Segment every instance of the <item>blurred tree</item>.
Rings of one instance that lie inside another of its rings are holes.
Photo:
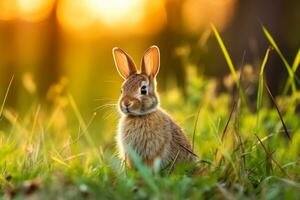
[[[15,50],[14,39],[14,27],[15,27],[14,23],[10,23],[0,22],[0,75],[0,83],[2,87],[0,87],[0,93],[1,97],[4,97],[7,88],[10,80],[13,75],[16,75],[17,69],[16,63],[14,61],[14,54]],[[9,95],[9,103],[13,105],[16,99],[16,93]],[[11,90],[17,91],[16,90],[17,85],[16,82],[16,78],[13,85],[12,83]]]
[[[162,31],[154,41],[158,41],[158,44],[163,51],[161,51],[161,65],[159,79],[164,80],[160,86],[165,90],[168,86],[167,84],[173,81],[169,81],[172,79],[178,80],[176,82],[183,92],[184,96],[186,95],[185,87],[186,85],[186,79],[184,65],[181,60],[179,56],[175,54],[175,50],[181,45],[184,40],[182,28],[182,21],[180,13],[181,13],[181,8],[184,1],[178,0],[167,0],[165,5],[167,16],[168,22]]]
[[[298,50],[300,43],[300,32],[298,24],[300,20],[300,16],[299,12],[300,6],[300,2],[296,0],[289,1],[279,0],[264,0],[266,1],[256,0],[246,1],[240,0],[234,17],[232,22],[222,34],[229,49],[234,62],[241,65],[244,50],[246,52],[244,62],[247,63],[254,63],[255,67],[259,67],[262,58],[269,44],[262,31],[261,24],[265,25],[267,27],[288,60],[291,63]],[[277,94],[283,86],[283,82],[287,75],[286,70],[278,55],[274,52],[272,52],[266,68],[266,74],[268,81],[269,79],[271,89],[274,94]],[[214,64],[217,65],[221,61],[218,59],[214,59]]]
[[[42,98],[44,98],[49,88],[53,83],[57,82],[61,75],[62,71],[59,64],[60,54],[60,47],[59,49],[60,41],[60,37],[59,28],[56,17],[56,9],[57,0],[54,3],[53,8],[49,17],[44,23],[47,30],[47,36],[43,42],[44,42],[43,48],[46,48],[42,55],[39,65],[36,70],[36,79],[39,84],[38,91]]]

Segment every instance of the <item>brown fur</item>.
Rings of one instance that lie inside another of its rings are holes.
[[[171,163],[179,151],[177,162],[190,162],[195,158],[189,152],[179,145],[180,144],[192,151],[190,143],[180,127],[161,109],[157,109],[156,111],[146,115],[142,116],[129,116],[123,115],[119,123],[119,129],[117,137],[118,145],[121,157],[124,159],[126,154],[125,145],[130,146],[141,158],[146,164],[151,165],[155,159],[161,159],[162,164],[161,166],[163,167]],[[131,162],[128,157],[127,163],[131,166]]]
[[[155,160],[159,158],[162,168],[173,162],[173,161],[178,153],[176,161],[178,163],[185,163],[194,161],[195,157],[191,154],[192,150],[191,145],[189,141],[182,130],[168,114],[159,107],[159,98],[156,89],[156,82],[155,78],[159,68],[159,51],[157,47],[153,46],[148,49],[143,57],[141,73],[137,73],[136,70],[132,72],[133,67],[128,67],[134,63],[127,54],[115,58],[116,65],[120,74],[125,80],[122,86],[122,94],[119,100],[119,106],[122,116],[119,122],[117,141],[120,155],[129,167],[134,168],[132,160],[129,158],[126,147],[130,147],[138,155],[146,165],[152,167]],[[147,94],[141,95],[141,87],[144,85],[147,89]],[[115,56],[116,50],[118,53],[123,52],[117,48],[113,50]],[[129,61],[116,60],[120,58],[125,58]],[[120,66],[120,63],[126,63]]]

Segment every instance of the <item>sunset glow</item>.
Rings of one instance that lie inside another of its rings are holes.
[[[26,21],[33,22],[40,21],[48,17],[53,7],[54,1],[55,0],[17,0],[17,2],[19,13],[19,17],[24,20]]]
[[[145,2],[146,1],[140,0],[108,0],[110,1],[104,0],[91,0],[89,1],[88,2],[88,7],[91,11],[92,16],[93,15],[104,23],[110,26],[115,26],[115,24],[120,24],[125,23],[136,24],[140,22],[142,20],[144,12],[143,13]]]
[[[120,34],[121,30],[123,35],[132,33],[133,31],[137,34],[146,34],[153,33],[160,29],[166,20],[164,8],[162,0],[155,0],[150,2],[145,0],[109,0],[111,1],[103,0],[62,0],[58,2],[57,11],[57,18],[62,28],[67,31],[77,32],[81,34],[88,32],[89,35],[96,34],[104,34],[109,32],[109,35]],[[160,20],[158,22],[152,15],[155,13]],[[91,34],[91,30],[93,30]]]
[[[19,19],[30,22],[36,22],[41,21],[47,18],[53,8],[54,4],[54,0],[11,0],[7,1],[1,1],[0,4],[0,10],[1,8],[0,16],[0,20],[8,20]]]
[[[56,14],[55,16],[60,28],[66,33],[82,37],[97,37],[105,35],[111,36],[144,35],[151,35],[160,32],[167,22],[166,5],[171,3],[164,0],[72,0],[2,0],[0,3],[0,20],[8,21],[13,20],[19,20],[32,23],[39,22],[48,19],[52,11]],[[185,31],[197,34],[201,31],[206,28],[208,24],[212,22],[221,30],[225,27],[233,16],[235,8],[236,0],[213,1],[205,0],[187,0],[177,5],[182,4],[181,12],[178,13],[178,19],[182,20],[185,27]],[[175,31],[179,27],[174,27]]]
[[[0,1],[0,20],[11,20],[15,18],[17,13],[16,2],[13,0],[9,0],[11,1]]]
[[[205,0],[188,0],[183,3],[182,14],[184,23],[186,27],[189,32],[200,33],[198,32],[206,28],[211,23],[215,24],[220,30],[224,29],[230,21],[233,16],[234,10],[235,10],[236,0],[221,0],[217,1]]]

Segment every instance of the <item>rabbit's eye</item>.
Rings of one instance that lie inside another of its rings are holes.
[[[142,95],[146,95],[147,93],[147,86],[145,85],[144,84],[141,88],[141,93]]]

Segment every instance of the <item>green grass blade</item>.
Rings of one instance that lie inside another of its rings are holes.
[[[60,164],[61,165],[62,165],[68,168],[70,167],[67,163],[57,157],[53,156],[51,156],[52,160]]]
[[[200,112],[201,109],[199,105],[199,107],[198,110],[194,124],[193,132],[192,143],[192,151],[194,151],[195,136],[198,123]]]
[[[272,102],[276,109],[281,122],[284,130],[284,132],[286,136],[289,140],[290,141],[291,141],[291,137],[287,127],[283,119],[283,115],[282,115],[281,111],[280,111],[275,99],[270,90],[268,85],[266,81],[265,80],[264,85],[265,86],[267,93],[268,91],[269,96],[272,101]]]
[[[1,119],[4,108],[8,95],[10,89],[13,81],[14,79],[14,74],[11,78],[5,94],[4,99],[1,106],[0,113],[0,119]]]
[[[259,131],[260,125],[260,111],[262,103],[263,97],[263,85],[264,79],[262,75],[261,77],[259,77],[258,89],[257,94],[257,102],[256,106],[257,110],[257,121],[256,128],[257,126],[257,131]]]
[[[262,181],[269,181],[270,179],[274,179],[282,182],[290,186],[300,189],[300,183],[294,181],[294,180],[278,177],[274,176],[270,176],[268,177],[264,180]]]
[[[240,94],[241,98],[245,103],[246,101],[246,99],[243,91],[241,87],[240,86],[240,82],[237,73],[230,56],[227,50],[221,37],[216,28],[212,23],[211,26],[211,27],[213,31],[219,45],[221,49],[226,61],[232,75],[234,79]]]
[[[273,47],[276,51],[284,64],[288,72],[289,77],[291,80],[293,94],[294,93],[296,92],[296,87],[294,79],[294,73],[290,65],[287,61],[285,57],[283,55],[281,51],[276,43],[274,39],[267,29],[263,26],[262,28],[265,35],[268,40]]]
[[[295,72],[297,70],[300,63],[300,48],[299,48],[295,58],[292,66],[292,70]]]
[[[284,56],[283,55],[281,51],[276,43],[274,39],[266,28],[263,25],[263,31],[266,37],[276,51],[280,57],[284,64],[287,69],[288,72],[291,77],[292,73],[293,75],[291,67]]]
[[[263,76],[264,71],[265,67],[266,64],[269,57],[269,55],[271,48],[269,47],[266,52],[262,63],[260,69],[260,76]]]
[[[257,96],[257,127],[257,131],[259,131],[260,125],[260,114],[259,116],[261,106],[262,104],[263,89],[264,77],[264,71],[269,55],[271,48],[268,48],[266,52],[262,63],[260,69],[259,78],[259,82]]]
[[[236,72],[235,68],[228,52],[221,37],[216,28],[212,23],[211,26],[215,36],[222,51],[229,68],[232,75],[238,87],[239,87],[239,79]]]
[[[90,135],[90,134],[88,130],[88,126],[85,122],[85,121],[82,116],[76,103],[72,95],[70,94],[68,94],[68,98],[72,109],[77,119],[82,130],[85,131],[85,132],[84,136],[87,141],[92,148],[93,148],[94,152],[100,161],[101,161],[100,152],[99,152],[97,147],[95,143]]]
[[[295,73],[297,70],[299,66],[300,62],[300,49],[298,49],[298,51],[294,60],[292,67],[293,72]],[[283,94],[286,95],[291,84],[292,80],[290,77],[289,78],[284,88],[284,90]]]
[[[150,168],[149,168],[143,164],[141,159],[136,153],[130,146],[127,146],[126,148],[129,156],[132,160],[136,167],[139,172],[144,179],[145,181],[152,190],[154,193],[159,194],[159,189],[155,182],[154,177],[152,173]]]

